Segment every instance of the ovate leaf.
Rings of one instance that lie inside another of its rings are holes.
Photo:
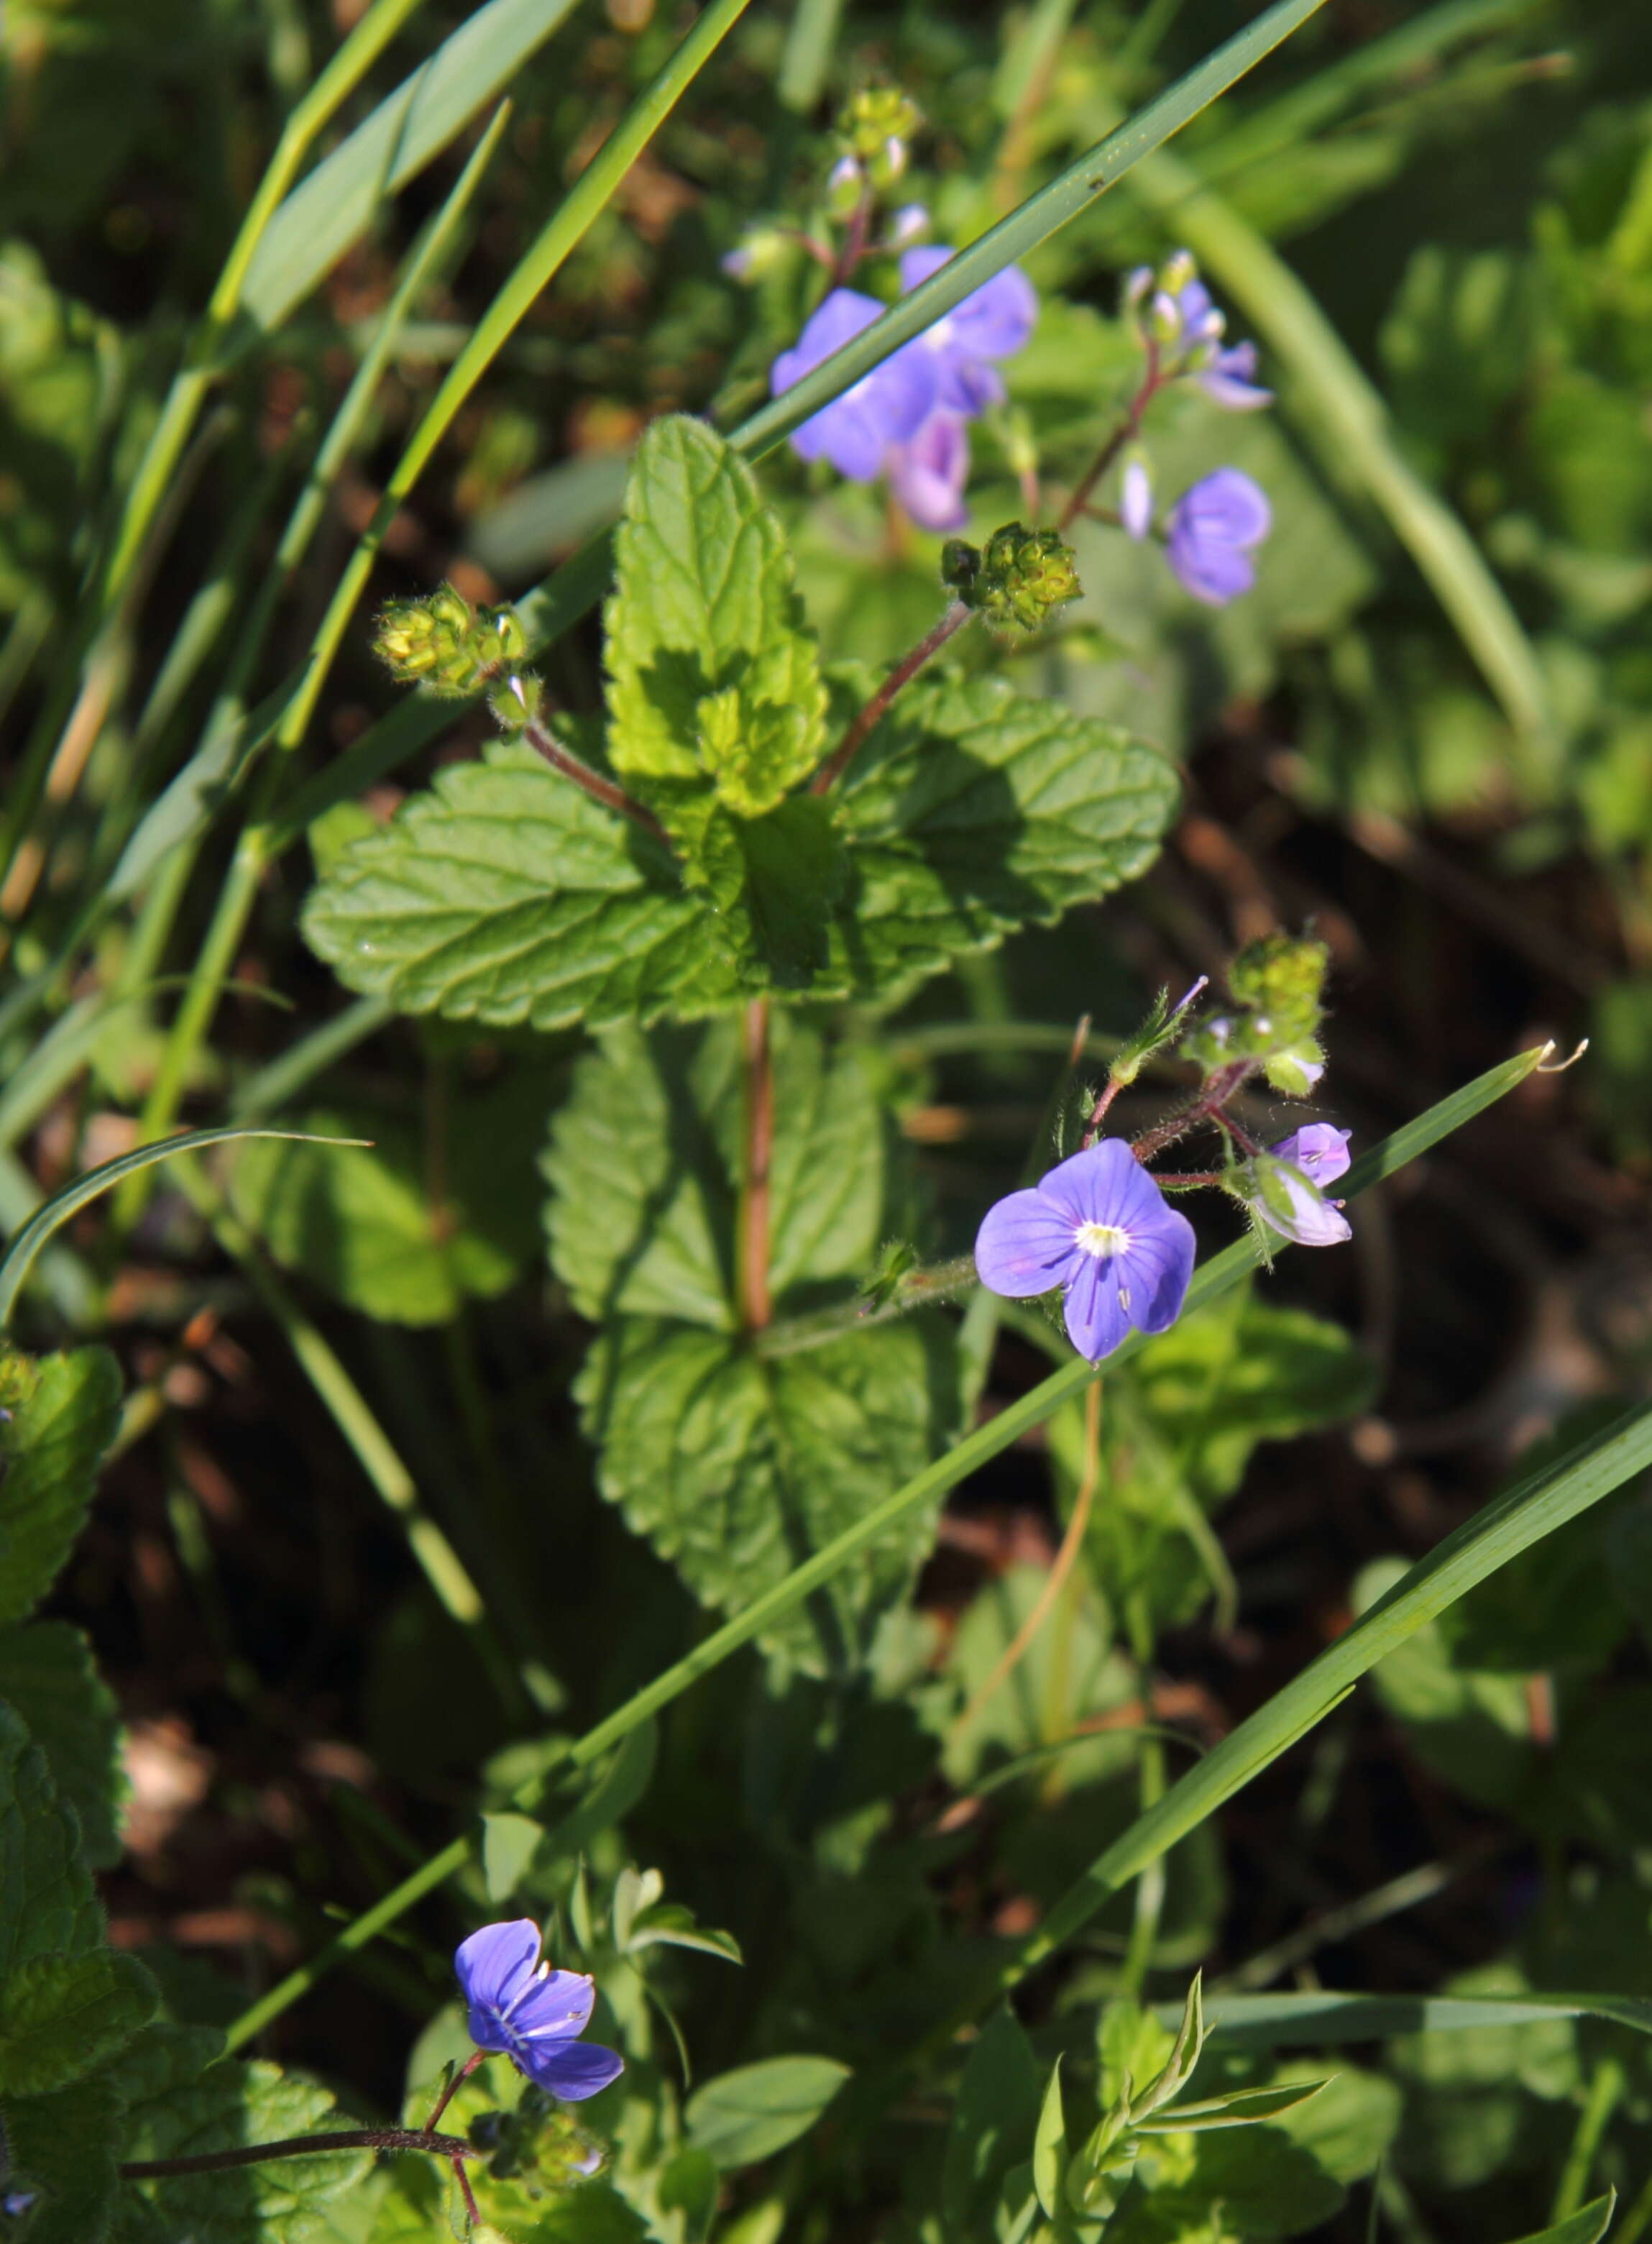
[[[317,1110],[302,1125],[320,1135],[367,1139],[370,1146],[346,1147],[282,1140],[253,1140],[237,1152],[230,1189],[236,1211],[279,1261],[300,1271],[352,1308],[382,1321],[421,1326],[448,1321],[467,1297],[490,1298],[507,1288],[532,1246],[533,1161],[550,1095],[542,1078],[507,1082],[488,1094],[455,1097],[442,1119],[419,1130],[374,1109]]]
[[[811,2129],[849,2076],[849,2068],[830,2058],[795,2054],[741,2067],[707,2082],[690,2097],[684,2113],[690,2146],[706,2152],[721,2169],[750,2166],[785,2147]]]
[[[118,2094],[105,2079],[85,2078],[54,2093],[8,2099],[3,2117],[10,2163],[8,2191],[33,2197],[19,2232],[30,2244],[104,2244],[119,2187],[116,2172],[120,2109]]]
[[[587,1362],[577,1388],[588,1431],[600,1447],[599,1484],[704,1603],[736,1612],[927,1463],[948,1435],[956,1402],[951,1332],[938,1320],[915,1318],[895,1328],[855,1333],[806,1353],[766,1359],[732,1335],[656,1320],[624,1318],[608,1327]],[[841,1672],[863,1658],[875,1619],[904,1594],[931,1538],[934,1511],[916,1508],[887,1538],[758,1641],[809,1673]]]
[[[303,922],[307,939],[352,990],[388,997],[401,1010],[550,1030],[585,1020],[593,1028],[669,1012],[695,1017],[736,1002],[741,985],[711,913],[684,889],[671,855],[634,822],[598,806],[521,744],[494,742],[482,760],[445,769],[430,790],[411,797],[388,828],[348,847],[308,898]]]
[[[728,808],[748,819],[772,808],[815,767],[823,747],[826,696],[813,642],[804,629],[782,525],[763,504],[751,471],[718,434],[698,421],[673,416],[653,422],[638,447],[617,542],[617,582],[607,609],[610,760],[629,781],[708,780]]]
[[[547,1213],[552,1261],[582,1315],[600,1324],[613,1314],[674,1317],[732,1332],[733,1231],[745,1136],[739,1030],[732,1021],[698,1031],[617,1031],[576,1069],[571,1095],[555,1118],[543,1170],[553,1192]],[[778,1304],[811,1285],[857,1276],[869,1261],[889,1220],[889,1141],[867,1053],[856,1045],[831,1049],[818,1031],[783,1015],[772,1021],[774,1119],[770,1177],[770,1286]]]
[[[0,1622],[25,1617],[46,1593],[79,1531],[93,1494],[98,1461],[113,1436],[120,1398],[118,1368],[107,1350],[94,1348],[33,1359],[0,1344]]]
[[[64,1622],[34,1621],[0,1628],[0,1699],[19,1714],[44,1757],[57,1798],[71,1806],[79,1822],[82,1858],[92,1869],[109,1868],[119,1856],[118,1820],[128,1787],[119,1749],[119,1722],[114,1699],[98,1674],[85,1637]]]
[[[1179,787],[1170,763],[1155,748],[1102,721],[1078,716],[1058,703],[1019,697],[1001,679],[982,679],[914,687],[900,697],[850,768],[839,811],[839,828],[850,849],[850,884],[842,904],[833,956],[858,995],[883,997],[952,964],[959,953],[995,944],[1016,926],[1051,923],[1073,905],[1101,897],[1147,868],[1177,806]]]
[[[113,2055],[154,2016],[157,1997],[153,1981],[137,1959],[99,1946],[75,1955],[37,1955],[9,1973],[0,1992],[0,2097],[43,2095],[69,2085]]]
[[[222,2058],[218,2031],[163,2022],[149,2027],[116,2063],[110,2078],[129,2104],[124,2159],[149,2160],[192,2154],[325,2131],[340,2124],[331,2095],[317,2085],[266,2063]],[[166,2236],[189,2237],[194,2244],[303,2244],[320,2230],[329,2201],[361,2180],[369,2169],[370,2153],[346,2153],[265,2162],[238,2170],[174,2177],[133,2185],[161,2211]]]
[[[980,2214],[993,2206],[1009,2169],[1027,2157],[1039,2128],[1041,2105],[1037,2067],[1025,2031],[1006,2005],[994,2012],[972,2045],[964,2066],[948,2130],[941,2180],[941,2204],[949,2234],[972,2234]]]

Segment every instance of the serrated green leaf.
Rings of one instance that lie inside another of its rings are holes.
[[[806,1354],[765,1360],[732,1335],[659,1320],[624,1318],[608,1326],[576,1387],[587,1431],[599,1447],[599,1485],[705,1604],[738,1609],[773,1585],[936,1453],[956,1409],[952,1332],[937,1318],[914,1318],[897,1328],[857,1333]],[[841,1672],[863,1658],[875,1619],[904,1593],[933,1534],[933,1511],[921,1507],[819,1596],[758,1640],[808,1673]]]
[[[790,2144],[812,2128],[850,2075],[850,2067],[823,2056],[792,2055],[738,2068],[705,2083],[690,2097],[683,2112],[690,2146],[707,2152],[719,2168],[731,2169],[754,2164]]]
[[[823,749],[826,695],[813,641],[805,632],[782,526],[762,500],[751,471],[710,427],[683,416],[670,416],[652,422],[640,443],[627,489],[624,519],[617,533],[616,589],[606,607],[610,760],[629,781],[708,779],[730,810],[750,818],[772,808],[815,767]]]
[[[672,1014],[694,1018],[738,1003],[743,990],[714,918],[684,888],[671,855],[637,826],[598,806],[519,743],[493,742],[482,760],[443,770],[430,790],[412,796],[387,828],[348,847],[308,897],[302,921],[307,941],[352,990],[388,997],[401,1010],[548,1031],[583,1021],[593,1028]]]
[[[0,1428],[0,1621],[24,1619],[47,1592],[78,1533],[93,1495],[98,1459],[113,1437],[120,1401],[119,1369],[107,1350],[93,1348],[34,1359],[0,1342],[0,1406],[10,1416]]]
[[[671,1316],[730,1333],[737,1325],[732,1297],[733,1234],[744,1136],[738,1031],[731,1022],[699,1031],[617,1031],[576,1068],[570,1095],[555,1119],[543,1168],[553,1193],[546,1212],[552,1261],[581,1314],[599,1324],[613,1315]],[[810,1287],[859,1274],[888,1227],[890,1145],[868,1053],[857,1046],[830,1047],[817,1031],[781,1015],[771,1024],[775,1121],[770,1169],[770,1286],[778,1305]]]
[[[0,2097],[44,2095],[69,2085],[114,2054],[153,2017],[158,1994],[149,1974],[136,1959],[99,1946],[74,1956],[39,1955],[28,1958],[8,1973],[0,1991]]]
[[[833,963],[860,997],[887,997],[954,964],[959,954],[995,944],[1015,927],[1053,922],[1074,904],[1100,898],[1145,869],[1177,808],[1180,789],[1172,767],[1159,751],[1106,723],[1077,715],[1056,703],[1019,696],[1000,679],[915,686],[900,699],[850,768],[838,808],[839,828],[849,848],[849,879],[833,939]]]
[[[0,2010],[15,1974],[37,1959],[51,1955],[71,1957],[101,1947],[102,1918],[89,1876],[79,1857],[78,1832],[72,1815],[57,1801],[44,1754],[30,1742],[20,1720],[8,1707],[0,1707]]]
[[[106,2079],[85,2078],[54,2093],[7,2100],[3,2113],[4,2137],[10,2160],[10,2189],[38,2193],[24,2230],[28,2244],[104,2244],[120,2187],[116,2171],[120,2118],[119,2098]]]
[[[120,1857],[119,1817],[128,1788],[119,1747],[119,1720],[115,1700],[97,1672],[87,1639],[77,1630],[58,1621],[33,1621],[0,1628],[0,1698],[19,1715],[44,1756],[57,1797],[73,1808],[79,1823],[83,1859],[92,1869],[107,1868]]]
[[[144,2160],[189,2155],[326,2131],[339,2119],[332,2097],[318,2085],[269,2064],[221,2057],[222,2038],[216,2031],[160,2022],[145,2029],[111,2068],[109,2078],[128,2102],[124,2159]],[[361,2180],[371,2166],[368,2153],[344,2153],[266,2162],[228,2172],[173,2177],[132,2185],[165,2215],[167,2234],[189,2237],[199,2244],[303,2244],[318,2232],[328,2201]]]
[[[346,1304],[381,1321],[415,1325],[448,1322],[468,1297],[491,1298],[509,1286],[531,1248],[533,1161],[550,1093],[543,1076],[509,1080],[488,1093],[455,1097],[441,1126],[423,1132],[376,1109],[317,1110],[301,1125],[321,1134],[369,1139],[368,1148],[266,1140],[251,1142],[237,1152],[230,1177],[230,1195],[237,1213],[277,1261],[307,1275]]]

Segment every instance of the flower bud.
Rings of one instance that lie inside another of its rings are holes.
[[[892,250],[904,249],[920,240],[929,229],[931,216],[924,205],[914,203],[903,206],[894,212],[891,219],[886,247]]]
[[[1228,973],[1228,985],[1234,998],[1254,1013],[1253,1028],[1270,1058],[1311,1039],[1319,1022],[1329,954],[1325,945],[1311,938],[1295,938],[1278,932],[1246,946],[1235,959]]]
[[[511,608],[475,611],[449,585],[422,600],[390,604],[381,612],[374,633],[374,649],[400,682],[421,686],[442,697],[469,698],[524,661],[528,645],[519,620]]]
[[[852,152],[839,157],[828,175],[826,192],[826,206],[833,216],[845,217],[850,215],[859,204],[866,181],[865,169],[860,159]]]
[[[1018,523],[995,531],[983,551],[950,539],[942,552],[942,575],[965,605],[980,612],[994,625],[1034,632],[1042,627],[1055,607],[1080,597],[1082,590],[1075,574],[1073,552],[1055,531],[1033,531]]]
[[[921,127],[922,117],[915,104],[900,88],[887,84],[874,84],[864,87],[850,97],[838,120],[838,133],[842,145],[868,166],[895,161],[899,167],[891,176],[897,177],[906,163],[906,145]],[[891,159],[892,145],[900,152]]]
[[[1190,251],[1182,247],[1172,254],[1162,269],[1159,280],[1159,287],[1172,296],[1179,294],[1197,275],[1197,262]]]

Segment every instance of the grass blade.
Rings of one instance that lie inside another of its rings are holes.
[[[158,1162],[224,1142],[252,1137],[277,1138],[335,1146],[364,1146],[371,1141],[323,1138],[249,1125],[223,1125],[186,1132],[108,1161],[75,1179],[43,1203],[11,1239],[0,1262],[0,1330],[8,1326],[18,1294],[37,1255],[54,1233],[91,1200],[127,1177]]]
[[[1609,1994],[1530,1994],[1506,1997],[1459,1997],[1312,1991],[1209,1997],[1206,2009],[1212,2035],[1247,2047],[1321,2046],[1372,2041],[1418,2031],[1458,2031],[1539,2023],[1559,2018],[1595,2017],[1652,2035],[1652,1999]],[[1157,2011],[1162,2023],[1172,2029],[1180,2015],[1179,2005],[1162,2005]]]
[[[760,1598],[581,1737],[569,1750],[568,1761],[582,1767],[597,1760],[783,1614],[809,1597],[916,1505],[933,1501],[1034,1427],[1096,1377],[1096,1368],[1077,1358],[967,1437]],[[229,2029],[228,2046],[238,2048],[303,1995],[322,1974],[470,1861],[474,1842],[464,1833],[385,1896],[323,1950],[265,1995]],[[1547,1059],[1551,1045],[1522,1053],[1483,1074],[1374,1148],[1350,1170],[1345,1189],[1350,1197],[1392,1173],[1505,1095]],[[1186,1301],[1189,1312],[1229,1290],[1256,1266],[1256,1249],[1246,1237],[1197,1271]],[[1112,1367],[1129,1361],[1144,1343],[1136,1333],[1108,1361]]]
[[[996,1977],[995,1987],[1011,1988],[1063,1944],[1119,1889],[1206,1819],[1325,1716],[1374,1665],[1463,1594],[1514,1557],[1652,1464],[1652,1404],[1643,1403],[1490,1504],[1421,1559],[1337,1641],[1175,1784],[1158,1804],[1129,1827],[1053,1907],[1044,1923]]]

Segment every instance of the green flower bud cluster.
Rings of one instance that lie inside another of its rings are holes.
[[[909,97],[893,85],[880,84],[864,87],[850,97],[838,119],[837,132],[840,151],[860,166],[874,187],[883,191],[894,184],[907,169],[909,145],[922,125],[921,114]]]
[[[512,609],[474,609],[448,585],[424,599],[390,604],[381,612],[374,633],[374,649],[400,683],[421,686],[442,698],[468,699],[496,685],[505,685],[526,658],[527,642],[520,621]],[[509,704],[517,706],[518,697],[512,693]]]
[[[1000,628],[1014,627],[1030,632],[1042,628],[1055,607],[1080,597],[1082,591],[1075,570],[1073,551],[1054,530],[1032,530],[1019,523],[1001,526],[981,550],[960,539],[947,540],[941,557],[941,577],[963,603]]]
[[[1307,1097],[1323,1071],[1325,1058],[1318,1040],[1330,953],[1318,940],[1275,933],[1247,946],[1235,959],[1228,973],[1228,988],[1237,1010],[1208,1020],[1189,1037],[1184,1046],[1187,1056],[1210,1069],[1244,1060],[1259,1065],[1274,1088],[1285,1096]]]

